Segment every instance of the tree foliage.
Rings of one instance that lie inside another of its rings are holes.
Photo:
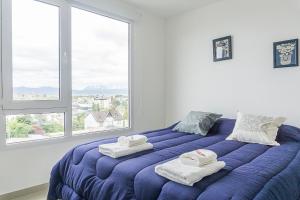
[[[100,111],[100,105],[96,103],[93,103],[92,106],[92,111],[96,112]]]
[[[45,132],[46,133],[50,133],[63,132],[64,130],[64,129],[63,125],[55,122],[54,123],[50,123],[42,125],[42,127]]]
[[[114,107],[114,109],[121,105],[121,102],[115,98],[112,98],[112,103],[111,101],[112,107],[113,109]]]
[[[9,121],[7,125],[8,131],[7,131],[10,137],[14,138],[21,137],[28,137],[29,134],[32,133],[31,119],[30,118],[22,117],[17,117],[16,119]]]
[[[77,131],[85,129],[84,128],[84,123],[85,117],[86,117],[84,113],[83,113],[76,115],[73,119],[73,125],[72,123],[73,131]]]

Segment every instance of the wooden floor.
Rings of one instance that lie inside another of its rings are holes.
[[[42,190],[34,193],[31,193],[31,194],[20,197],[14,198],[10,200],[46,200],[47,190]]]
[[[46,197],[47,193],[47,189],[41,189],[43,190],[33,192],[29,194],[24,195],[19,197],[11,198],[3,198],[6,200],[44,200],[48,199]]]

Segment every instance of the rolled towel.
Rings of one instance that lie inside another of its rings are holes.
[[[117,158],[125,156],[139,152],[151,149],[153,148],[153,145],[151,143],[147,143],[130,147],[125,146],[118,143],[109,143],[111,144],[107,144],[99,145],[99,152],[103,154],[104,155],[114,158]]]
[[[186,165],[194,166],[198,167],[206,165],[211,163],[217,161],[217,154],[214,152],[210,150],[203,149],[199,149],[194,151],[193,151],[182,154],[179,158],[182,163]]]
[[[190,166],[182,164],[179,158],[174,160],[173,160],[160,165],[155,166],[155,172],[159,175],[178,183],[189,186],[193,186],[194,183],[198,182],[204,178],[205,177],[213,174],[218,172],[220,170],[225,167],[225,162],[221,161],[217,161],[209,164],[202,167],[198,167]]]
[[[130,136],[122,136],[118,138],[118,143],[124,146],[131,147],[139,145],[144,144],[147,142],[148,138],[146,136],[142,135],[134,135]]]

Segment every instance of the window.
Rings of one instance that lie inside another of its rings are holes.
[[[12,0],[12,48],[13,100],[59,100],[59,7],[31,0]]]
[[[128,127],[128,110],[129,106],[128,99],[128,70],[129,60],[128,54],[129,44],[128,40],[129,36],[129,24],[90,12],[75,8],[72,8],[72,83],[73,133],[76,134],[122,128]]]
[[[63,107],[67,109],[68,89],[67,79],[70,68],[68,65],[68,46],[67,42],[68,32],[68,26],[65,24],[68,19],[68,9],[64,1],[42,0],[44,1],[28,0],[2,0],[2,10],[3,16],[2,25],[3,29],[2,34],[2,50],[3,105],[4,109],[45,109]]]
[[[6,133],[7,143],[15,143],[33,140],[38,140],[47,139],[55,137],[62,137],[64,134],[64,113],[52,113],[50,114],[30,114],[8,115],[6,117]]]
[[[82,9],[82,5],[73,4],[69,1],[51,0],[0,0],[2,6],[1,57],[2,61],[1,72],[2,85],[0,85],[0,116],[0,130],[6,134],[0,133],[0,144],[11,144],[68,137],[84,133],[97,132],[127,128],[130,128],[130,75],[129,71],[130,61],[130,31],[131,23],[126,20],[118,20],[101,15],[98,11],[94,10],[92,12]]]

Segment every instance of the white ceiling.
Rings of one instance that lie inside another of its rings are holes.
[[[157,14],[164,17],[168,17],[179,14],[192,9],[210,4],[221,0],[121,0],[123,1],[130,4],[152,12],[153,13]]]

